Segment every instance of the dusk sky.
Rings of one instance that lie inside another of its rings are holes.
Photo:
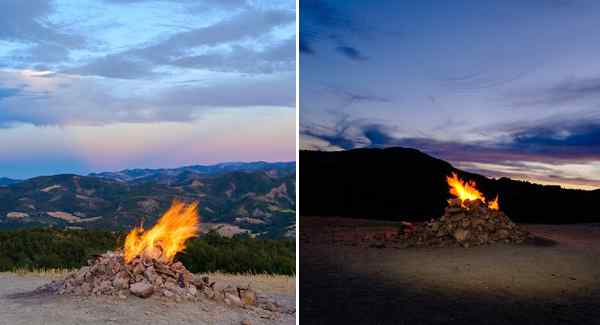
[[[505,176],[547,184],[558,184],[566,187],[592,189],[600,187],[600,35],[600,2],[571,0],[495,1],[324,1],[300,0],[300,119],[301,149],[336,150],[363,147],[403,146],[416,148],[452,163],[455,167],[493,177]]]
[[[294,0],[266,1],[240,0],[2,0],[0,4],[0,176],[18,178],[61,173],[84,173],[140,167],[170,167],[231,161],[289,161],[295,159],[295,6]]]

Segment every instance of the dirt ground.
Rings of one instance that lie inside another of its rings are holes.
[[[399,228],[396,223],[332,218],[300,217],[300,320],[302,324],[329,324],[336,323],[359,324],[600,324],[600,225],[523,225],[531,232],[544,238],[521,245],[498,244],[484,247],[468,248],[400,248],[380,239]]]
[[[8,273],[0,273],[0,324],[21,324],[26,325],[49,324],[145,324],[239,324],[246,319],[251,324],[295,324],[295,278],[282,276],[254,276],[211,274],[211,279],[217,282],[217,286],[250,284],[259,294],[258,300],[276,302],[280,307],[280,311],[273,312],[259,308],[253,309],[244,309],[232,307],[206,300],[202,302],[181,302],[169,301],[154,297],[143,299],[131,296],[124,300],[110,297],[82,297],[43,295],[31,293],[35,289],[62,275],[28,273],[24,274]]]

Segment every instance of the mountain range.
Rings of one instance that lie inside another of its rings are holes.
[[[200,208],[201,230],[214,229],[226,235],[241,233],[271,238],[295,237],[295,162],[273,163],[255,162],[251,163],[227,163],[209,166],[192,166],[169,169],[137,169],[91,174],[86,176],[70,174],[37,177],[0,186],[0,229],[34,227],[127,229],[143,223],[146,227],[152,225],[169,206],[174,199],[199,202]]]
[[[462,179],[475,181],[479,190],[488,198],[499,196],[500,207],[513,221],[533,223],[563,223],[600,222],[600,210],[597,205],[600,200],[600,190],[587,191],[561,188],[560,186],[542,185],[505,178],[494,179],[457,169],[447,162],[430,156],[415,149],[395,147],[382,149],[372,148],[330,152],[314,151],[300,151],[299,174],[301,178],[300,195],[302,202],[299,213],[303,216],[332,216],[415,221],[422,221],[441,216],[450,196],[446,177],[455,171]]]
[[[3,177],[0,177],[0,186],[6,186],[20,182],[20,180]]]

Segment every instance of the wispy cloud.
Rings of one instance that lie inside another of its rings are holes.
[[[366,29],[364,25],[350,13],[342,8],[334,2],[321,0],[304,0],[300,2],[301,21],[300,22],[300,53],[305,54],[316,54],[316,43],[320,42],[333,43],[335,52],[352,60],[361,61],[367,59],[356,46],[349,45],[350,39],[364,33]]]
[[[0,152],[0,176],[58,172],[83,172],[92,165],[107,166],[118,164],[135,167],[149,159],[156,159],[156,166],[166,156],[172,156],[174,165],[193,158],[191,151],[202,152],[204,157],[236,158],[255,157],[251,150],[269,159],[293,160],[293,150],[282,150],[283,142],[294,148],[293,125],[295,97],[295,2],[288,0],[267,1],[263,0],[96,0],[74,1],[50,0],[0,0]],[[43,160],[48,169],[37,166],[50,151],[54,160]],[[185,148],[186,153],[163,154],[174,148]],[[236,151],[238,155],[220,154],[217,150]],[[192,128],[208,129],[188,135]],[[162,158],[150,153],[163,151]],[[263,139],[280,139],[270,144]],[[157,132],[156,137],[144,133]],[[228,132],[233,127],[240,132]],[[223,144],[211,146],[206,142]],[[219,127],[208,127],[217,122]]]
[[[341,54],[352,60],[359,61],[363,61],[369,59],[363,55],[360,51],[353,47],[349,46],[338,46],[337,48],[336,46],[336,51]]]
[[[576,119],[559,123],[555,121],[544,121],[539,123],[512,127],[504,130],[506,133],[502,139],[472,142],[451,141],[428,137],[413,137],[404,135],[401,129],[385,124],[353,119],[346,116],[330,127],[319,125],[303,125],[300,132],[307,144],[306,149],[350,149],[364,147],[389,147],[396,146],[417,148],[429,154],[449,161],[460,167],[490,176],[504,176],[516,178],[559,183],[570,186],[593,186],[600,187],[600,146],[600,119]],[[316,146],[310,139],[316,139],[324,143]]]

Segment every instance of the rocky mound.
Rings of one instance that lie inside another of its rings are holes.
[[[469,200],[462,201],[458,199],[453,199],[445,210],[444,214],[441,218],[417,226],[406,234],[407,246],[442,247],[459,245],[465,247],[484,245],[498,242],[513,243],[522,243],[529,237],[528,232],[520,228],[509,219],[502,211],[490,208],[480,200],[469,201]]]
[[[154,295],[180,300],[197,300],[204,298],[222,301],[231,305],[254,305],[256,301],[256,293],[248,287],[241,287],[235,288],[227,287],[219,292],[214,289],[215,283],[209,281],[208,277],[197,277],[186,269],[180,261],[168,264],[155,259],[137,257],[129,263],[125,263],[122,253],[109,251],[88,261],[88,265],[69,275],[65,279],[51,283],[44,289],[50,289],[57,294],[90,295],[102,295],[117,296],[124,299],[131,295],[143,298],[147,298]]]
[[[207,279],[203,281],[196,281],[192,273],[188,271],[181,262],[176,262],[169,265],[156,260],[137,257],[128,264],[125,263],[121,252],[107,252],[89,261],[88,265],[69,275],[60,284],[57,293],[62,294],[91,295],[112,295],[124,297],[129,294],[144,298],[157,294],[168,297],[193,298],[199,294],[199,290],[208,292],[211,286]]]

